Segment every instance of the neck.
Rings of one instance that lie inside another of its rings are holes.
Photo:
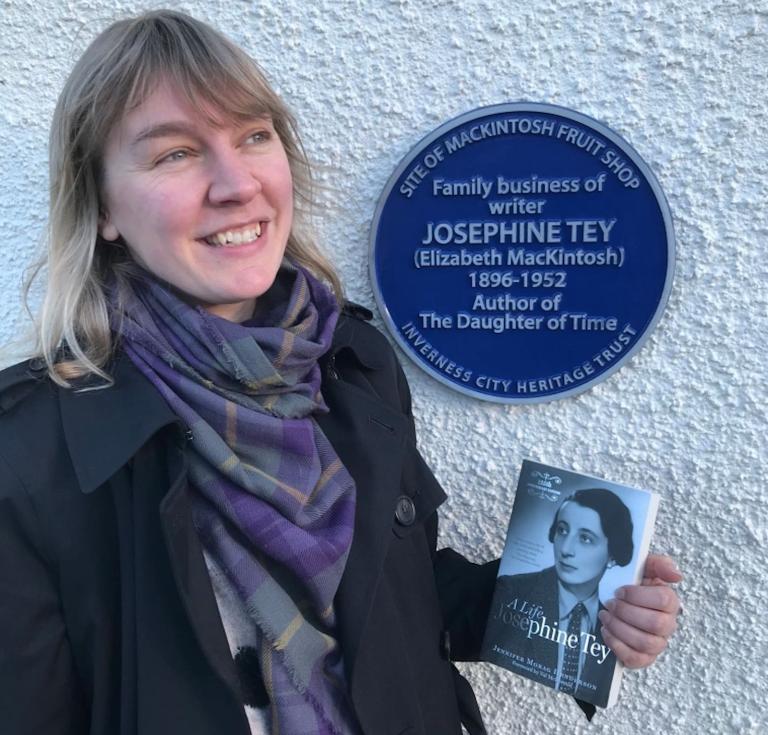
[[[584,601],[593,595],[597,591],[599,584],[599,579],[597,580],[592,580],[579,584],[569,584],[561,581],[563,588],[567,590],[580,601]]]

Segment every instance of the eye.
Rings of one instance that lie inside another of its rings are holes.
[[[167,163],[174,163],[184,161],[190,156],[191,152],[186,149],[176,149],[164,155],[156,161],[156,165]]]
[[[593,537],[589,534],[584,533],[580,534],[580,542],[586,544],[590,545],[595,542],[594,541]]]
[[[260,129],[250,133],[246,138],[245,141],[246,144],[257,144],[267,142],[272,138],[272,132],[266,129]]]
[[[567,524],[560,522],[556,528],[556,534],[560,536],[566,536],[569,530]]]

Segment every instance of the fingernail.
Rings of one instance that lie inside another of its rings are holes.
[[[609,623],[610,618],[610,614],[605,610],[603,610],[598,613],[598,617],[601,622],[605,624]]]
[[[604,607],[612,612],[614,608],[616,605],[616,601],[614,600],[610,600],[605,603]]]
[[[605,639],[608,634],[607,628],[604,626],[602,626],[601,629],[601,636],[603,637],[604,641]]]
[[[615,594],[615,598],[621,600],[625,599],[626,595],[626,591],[624,587],[621,587],[616,590]]]

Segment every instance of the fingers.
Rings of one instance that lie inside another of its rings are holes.
[[[627,623],[620,618],[604,610],[599,615],[601,621],[608,632],[627,646],[635,651],[656,657],[666,648],[667,642],[666,637],[660,634],[653,634]]]
[[[677,627],[676,616],[680,609],[680,602],[676,592],[667,585],[681,581],[683,577],[671,558],[659,555],[650,555],[646,561],[643,584],[625,586],[618,589],[614,600],[609,601],[599,615],[602,625],[601,633],[605,642],[614,652],[619,660],[629,668],[640,668],[650,665],[667,646],[667,640]]]
[[[617,598],[606,603],[606,609],[598,613],[603,627],[601,632],[606,643],[614,652],[619,660],[629,668],[640,668],[650,665],[666,647],[668,637],[677,629],[676,616],[679,609],[679,600],[675,592],[664,584],[653,582],[649,585],[624,587],[617,590]]]
[[[616,600],[623,602],[627,605],[663,612],[674,616],[678,613],[680,606],[679,598],[674,590],[664,584],[660,584],[651,579],[651,584],[631,585],[619,588],[616,592]]]
[[[644,570],[644,576],[648,578],[658,578],[664,582],[674,583],[682,581],[683,576],[672,559],[667,556],[651,554],[647,558]]]
[[[604,642],[608,645],[615,654],[618,660],[629,668],[642,668],[650,665],[656,658],[659,653],[653,653],[636,650],[612,633],[608,627],[604,626],[601,631]]]
[[[675,614],[671,612],[666,612],[630,604],[620,600],[612,600],[607,603],[606,607],[611,618],[616,620],[636,630],[640,633],[646,634],[652,637],[660,637],[666,640],[675,631],[677,623]],[[612,631],[621,638],[619,629],[617,628]],[[641,649],[642,645],[633,647]]]

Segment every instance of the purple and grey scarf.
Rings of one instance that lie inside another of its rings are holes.
[[[329,348],[339,311],[330,290],[303,269],[284,265],[270,291],[259,299],[256,317],[243,324],[229,322],[184,302],[149,276],[136,281],[115,324],[129,357],[192,431],[189,471],[195,522],[205,550],[224,571],[256,627],[262,675],[270,700],[273,733],[311,733],[340,735],[357,731],[343,681],[341,655],[336,637],[333,603],[352,541],[355,498],[354,482],[311,414],[327,410],[320,392],[321,373],[317,361]]]

